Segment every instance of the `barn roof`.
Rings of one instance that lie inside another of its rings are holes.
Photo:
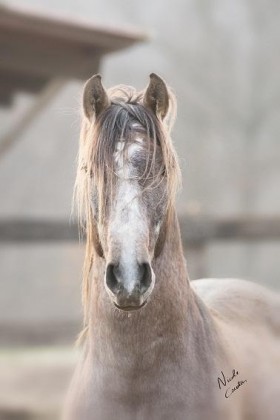
[[[52,78],[79,79],[85,79],[98,70],[101,57],[108,53],[123,49],[146,39],[144,34],[136,31],[117,28],[110,28],[94,25],[90,22],[75,19],[68,17],[59,17],[55,15],[39,13],[25,9],[7,7],[0,4],[0,105],[9,106],[16,91],[25,91],[37,94]]]

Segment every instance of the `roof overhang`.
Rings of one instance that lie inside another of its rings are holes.
[[[0,5],[0,103],[8,103],[15,92],[19,90],[24,90],[37,93],[52,78],[68,78],[85,79],[97,71],[101,59],[105,54],[120,50],[147,39],[146,35],[137,31],[103,27],[84,21],[68,18],[36,13],[27,9],[11,8]]]

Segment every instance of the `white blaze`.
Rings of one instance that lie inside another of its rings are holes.
[[[117,241],[120,251],[120,264],[126,268],[124,271],[127,276],[123,280],[128,291],[132,291],[134,287],[134,282],[137,275],[137,248],[139,243],[143,243],[144,238],[147,233],[147,226],[146,215],[141,205],[141,191],[138,182],[135,178],[134,168],[130,162],[131,157],[142,148],[141,139],[137,139],[136,142],[129,145],[126,157],[123,152],[124,146],[124,142],[120,141],[117,145],[115,155],[116,169],[116,173],[118,177],[118,181],[116,185],[117,189],[114,204],[114,208],[111,209],[111,221],[109,234],[113,243]]]

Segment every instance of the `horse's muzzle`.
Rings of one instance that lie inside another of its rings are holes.
[[[111,263],[107,265],[105,277],[105,281],[109,294],[117,308],[127,311],[136,310],[142,308],[145,304],[150,293],[153,287],[153,273],[150,264],[148,263],[137,264],[132,271],[123,266]]]

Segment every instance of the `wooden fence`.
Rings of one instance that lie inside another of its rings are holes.
[[[213,241],[266,241],[278,241],[280,238],[280,217],[259,217],[253,216],[242,217],[220,218],[184,215],[179,218],[183,243],[185,248],[192,252],[193,257],[196,261],[196,270],[195,277],[202,277],[207,276],[207,268],[205,262],[205,255],[207,244]],[[26,220],[2,219],[0,222],[0,242],[10,243],[13,242],[19,243],[32,242],[75,242],[79,240],[78,228],[77,224],[61,220]]]

